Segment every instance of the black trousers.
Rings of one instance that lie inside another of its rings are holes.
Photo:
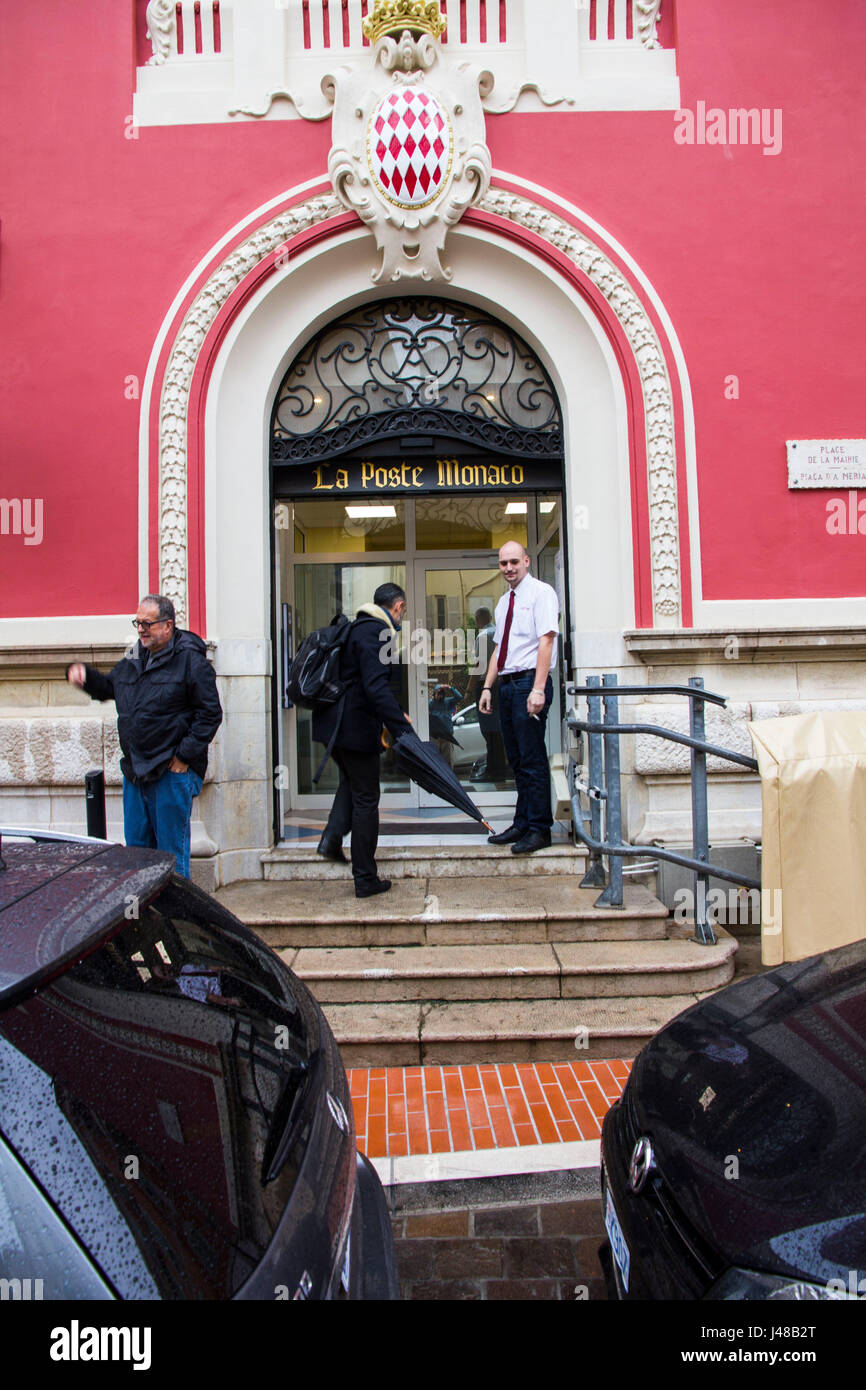
[[[549,832],[553,823],[551,808],[550,775],[545,740],[546,723],[553,692],[552,678],[548,676],[545,686],[545,706],[536,719],[527,713],[527,699],[534,686],[534,670],[530,670],[503,684],[500,699],[500,721],[508,761],[512,769],[517,790],[517,800],[513,824],[519,830]]]
[[[351,857],[353,878],[356,886],[370,886],[378,877],[375,859],[379,826],[378,808],[380,795],[380,757],[379,752],[368,754],[335,747],[332,755],[339,769],[340,779],[324,834],[328,838],[340,839],[351,830]]]

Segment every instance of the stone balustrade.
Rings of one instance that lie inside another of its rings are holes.
[[[372,4],[362,0],[153,0],[147,7],[147,38],[140,34],[134,116],[136,125],[205,123],[254,118],[325,120],[332,109],[322,83],[336,64],[353,63],[371,53],[361,25]],[[673,0],[660,7],[659,0],[440,0],[448,24],[443,43],[460,49],[462,59],[492,74],[493,83],[483,100],[490,115],[513,110],[676,110],[680,104],[672,21]]]

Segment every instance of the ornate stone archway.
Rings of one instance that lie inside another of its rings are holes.
[[[661,340],[643,299],[612,257],[588,231],[527,196],[492,186],[478,205],[491,235],[496,235],[497,222],[515,224],[531,233],[535,241],[555,254],[556,261],[587,281],[631,354],[642,400],[643,438],[635,441],[639,457],[645,458],[653,619],[659,626],[671,626],[681,615],[681,585],[676,464],[674,391]],[[329,191],[283,209],[232,248],[212,270],[189,304],[168,353],[159,395],[158,428],[159,464],[159,582],[161,591],[171,596],[182,616],[188,612],[189,593],[187,512],[191,394],[205,344],[220,320],[231,313],[229,301],[240,302],[239,290],[248,282],[285,269],[290,263],[294,242],[341,215],[344,205]]]

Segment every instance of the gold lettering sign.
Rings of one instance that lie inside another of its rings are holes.
[[[462,464],[455,457],[436,460],[437,470],[437,486],[451,490],[463,487],[476,490],[491,487],[521,487],[524,481],[524,470],[522,465],[514,464],[489,465],[485,464]]]
[[[464,462],[455,457],[436,458],[435,464],[379,463],[369,460],[348,463],[344,468],[328,462],[317,465],[311,469],[312,494],[325,494],[334,491],[368,491],[377,493],[427,491],[437,488],[450,491],[466,489],[476,491],[522,488],[524,484],[525,470],[522,464],[502,461],[498,463]]]
[[[334,482],[326,481],[325,474],[329,465],[319,465],[314,470],[315,482],[312,492],[329,491],[334,489],[343,490],[348,487],[348,474],[346,470],[341,468],[337,468]]]

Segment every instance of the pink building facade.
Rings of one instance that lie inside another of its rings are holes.
[[[564,680],[610,671],[637,685],[700,676],[730,704],[709,722],[710,736],[748,753],[747,718],[866,705],[866,424],[862,386],[864,147],[859,61],[866,20],[854,0],[818,12],[804,0],[661,0],[447,0],[445,37],[429,33],[422,4],[409,48],[361,26],[381,9],[355,0],[224,0],[219,4],[45,0],[0,18],[4,152],[0,263],[6,366],[0,388],[0,822],[81,829],[83,771],[106,766],[111,825],[120,827],[113,713],[70,691],[62,673],[73,658],[106,665],[122,656],[140,593],[162,591],[210,645],[227,711],[194,827],[198,875],[208,884],[258,876],[291,817],[315,816],[328,801],[328,783],[313,786],[308,726],[280,697],[285,646],[386,575],[406,583],[415,630],[465,633],[463,652],[431,650],[399,663],[409,710],[424,732],[430,683],[470,668],[477,613],[497,597],[495,548],[514,535],[561,594]],[[687,839],[686,758],[638,743],[628,754],[627,832],[639,843]],[[715,841],[760,840],[760,786],[748,773],[715,772],[710,829]],[[391,92],[426,94],[401,127],[398,154],[372,133]],[[408,118],[441,112],[441,148],[406,170]],[[384,805],[411,814],[426,809],[418,793],[392,781]],[[438,355],[413,363],[420,323],[436,325]],[[551,757],[564,749],[565,682],[551,728]],[[511,791],[476,780],[483,805],[506,809]],[[684,714],[655,700],[651,722],[681,726]],[[459,323],[493,345],[489,371]]]

